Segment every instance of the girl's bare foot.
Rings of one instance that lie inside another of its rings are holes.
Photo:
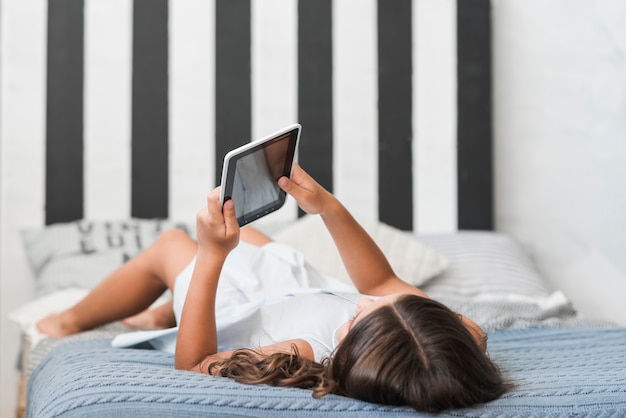
[[[122,322],[126,325],[132,328],[143,329],[152,329],[157,328],[156,324],[156,320],[153,314],[150,310],[146,310],[133,316],[123,319]]]
[[[145,329],[163,329],[172,327],[176,325],[171,309],[170,307],[168,312],[166,306],[164,306],[153,309],[148,309],[136,315],[127,318],[122,321],[124,324],[132,328]]]
[[[72,324],[68,319],[69,315],[65,312],[61,312],[59,313],[52,314],[40,320],[37,324],[37,329],[42,333],[50,337],[58,338],[74,334],[80,331],[80,329]]]

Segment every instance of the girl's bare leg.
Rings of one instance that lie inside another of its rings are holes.
[[[174,327],[176,323],[172,307],[171,301],[155,308],[150,308],[136,315],[124,319],[123,322],[128,326],[135,328],[141,328],[156,329]],[[250,226],[246,226],[240,230],[240,239],[254,245],[261,246],[273,240],[258,230]]]
[[[147,308],[167,289],[172,289],[177,275],[191,261],[197,250],[197,244],[182,231],[174,230],[163,233],[154,244],[116,270],[95,288],[81,301],[66,311],[46,317],[37,324],[40,331],[51,337],[60,337],[86,330],[140,313]]]

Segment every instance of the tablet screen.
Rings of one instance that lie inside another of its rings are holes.
[[[247,224],[280,208],[285,203],[286,195],[279,187],[276,181],[281,177],[290,175],[299,133],[299,127],[295,127],[277,135],[253,142],[230,152],[225,159],[225,168],[226,178],[222,185],[223,189],[223,201],[234,199],[237,219],[240,226]]]

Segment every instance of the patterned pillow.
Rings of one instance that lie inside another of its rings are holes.
[[[153,242],[162,231],[173,228],[180,228],[194,235],[195,226],[154,219],[154,220],[131,219],[123,221],[87,221],[83,220],[51,225],[44,228],[26,230],[22,231],[22,238],[30,264],[36,276],[36,295],[41,296],[66,288],[76,288],[91,289],[110,273]]]

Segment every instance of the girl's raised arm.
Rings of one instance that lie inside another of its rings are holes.
[[[301,208],[309,214],[320,214],[336,245],[345,266],[353,282],[360,293],[378,296],[399,292],[415,293],[422,296],[426,294],[398,278],[395,274],[386,258],[378,246],[338,199],[320,185],[299,166],[295,164],[291,178],[282,177],[278,182],[281,188],[295,198]]]
[[[192,370],[208,356],[217,353],[217,338],[215,312],[215,300],[218,282],[223,264],[229,252],[237,245],[239,238],[239,229],[232,200],[226,202],[222,208],[219,202],[219,187],[207,197],[207,206],[197,214],[198,249],[196,258],[196,262],[183,308],[177,339],[175,358],[175,367],[179,369]]]

